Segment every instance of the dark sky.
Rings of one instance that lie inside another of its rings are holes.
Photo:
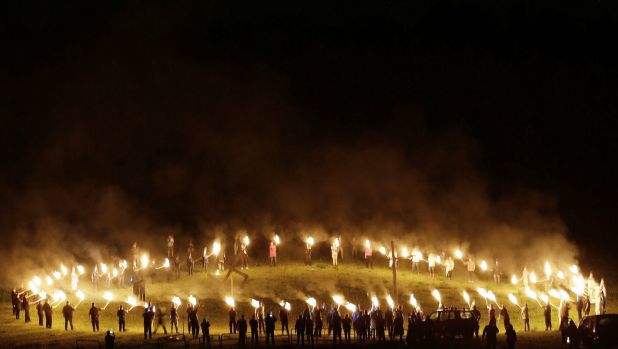
[[[482,208],[484,219],[517,225],[533,211],[535,216],[564,222],[560,232],[579,245],[584,256],[608,248],[617,227],[618,74],[614,32],[618,32],[618,14],[608,1],[585,1],[568,8],[563,1],[381,1],[344,4],[333,2],[210,2],[48,2],[10,1],[7,6],[2,76],[2,123],[0,129],[0,225],[12,248],[46,223],[92,234],[93,240],[108,232],[136,226],[172,227],[187,234],[218,224],[292,226],[320,222],[327,230],[367,228],[383,223],[457,230],[460,238],[471,232],[470,206]]]

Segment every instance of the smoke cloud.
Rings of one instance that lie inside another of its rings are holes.
[[[490,262],[494,256],[514,268],[549,260],[572,261],[578,251],[565,237],[566,229],[556,210],[553,196],[523,187],[495,190],[497,179],[485,163],[483,148],[468,131],[448,122],[434,121],[435,114],[448,119],[459,108],[431,108],[406,96],[410,82],[400,76],[399,68],[413,66],[405,73],[421,82],[440,80],[429,73],[456,74],[462,86],[470,80],[447,54],[435,65],[432,51],[410,63],[403,55],[398,62],[382,49],[359,51],[327,41],[322,45],[305,37],[297,50],[279,51],[279,42],[243,35],[227,24],[193,18],[191,11],[175,13],[164,23],[140,10],[137,17],[128,8],[92,27],[77,16],[66,25],[85,27],[83,34],[43,34],[12,43],[16,69],[5,74],[10,91],[7,113],[14,116],[3,129],[3,159],[0,190],[1,264],[14,267],[0,269],[0,283],[4,288],[22,283],[43,268],[74,260],[89,264],[121,256],[127,257],[133,241],[154,254],[164,254],[166,234],[172,232],[182,250],[190,238],[200,247],[219,237],[230,251],[234,236],[244,230],[252,237],[251,254],[257,260],[265,260],[268,241],[275,230],[282,236],[281,259],[296,258],[303,247],[302,239],[310,234],[317,239],[316,254],[327,255],[326,242],[340,234],[348,251],[353,240],[359,246],[365,238],[438,252],[459,247]],[[245,39],[238,49],[221,38],[222,33]],[[280,40],[292,48],[295,41],[283,36]],[[443,89],[427,82],[428,92]],[[38,53],[47,58],[44,65],[37,62]],[[461,106],[465,97],[451,98]],[[379,46],[375,39],[362,45]],[[461,89],[454,83],[457,97]]]

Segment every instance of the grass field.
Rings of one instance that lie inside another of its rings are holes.
[[[384,266],[368,270],[359,264],[342,264],[337,271],[326,263],[316,263],[310,268],[296,262],[273,267],[259,266],[248,268],[248,282],[242,286],[240,276],[234,277],[234,292],[238,313],[248,316],[252,313],[250,298],[263,299],[267,310],[272,309],[276,314],[279,308],[278,302],[283,299],[292,304],[291,327],[294,319],[305,305],[304,301],[308,296],[315,297],[319,303],[325,302],[330,307],[332,294],[341,294],[350,302],[366,308],[370,305],[370,297],[373,293],[379,298],[382,306],[386,307],[385,294],[392,294],[392,271]],[[485,302],[475,291],[480,286],[495,292],[499,303],[506,303],[519,338],[519,348],[559,348],[560,344],[557,332],[547,333],[543,331],[544,327],[541,309],[535,302],[526,298],[523,291],[506,282],[496,286],[487,275],[480,275],[479,279],[470,282],[456,272],[454,280],[446,280],[441,276],[431,279],[425,273],[414,274],[407,268],[400,268],[397,276],[398,286],[398,299],[408,313],[411,308],[408,301],[412,291],[426,313],[436,308],[437,303],[430,293],[434,288],[440,290],[444,305],[462,307],[466,304],[461,294],[464,288],[482,308]],[[116,310],[120,302],[130,296],[131,288],[113,289],[114,299],[102,313],[100,333],[93,334],[88,319],[89,302],[95,301],[101,307],[105,302],[101,297],[102,291],[94,292],[82,285],[88,297],[77,309],[74,315],[75,330],[65,332],[60,306],[54,310],[54,329],[48,330],[38,326],[36,312],[33,305],[30,312],[33,322],[25,325],[23,318],[18,321],[12,318],[9,303],[3,303],[0,317],[0,347],[62,347],[75,346],[75,339],[92,339],[103,340],[104,330],[117,327]],[[180,296],[184,301],[191,294],[198,298],[200,305],[200,319],[207,315],[211,323],[211,334],[216,336],[227,331],[227,307],[223,298],[232,293],[230,280],[224,282],[223,277],[197,272],[192,276],[183,275],[178,281],[166,282],[162,275],[156,275],[146,285],[147,298],[168,310],[172,295]],[[143,344],[141,312],[144,308],[137,306],[130,312],[127,321],[127,333],[117,334],[117,346]],[[530,308],[532,333],[523,333],[518,308],[509,302],[506,295],[510,292],[514,293],[522,303],[527,301]],[[608,312],[616,312],[616,295],[609,290],[608,300]],[[557,314],[554,310],[553,318],[554,326],[558,325]],[[482,322],[488,317],[484,311]],[[184,304],[180,310],[184,316]],[[572,311],[572,318],[577,315]]]

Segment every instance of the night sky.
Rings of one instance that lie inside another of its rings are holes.
[[[563,1],[382,1],[339,4],[332,2],[209,2],[48,2],[10,1],[7,5],[2,76],[2,121],[0,129],[0,228],[6,242],[0,250],[13,256],[18,249],[41,245],[48,229],[99,243],[118,232],[145,231],[168,231],[197,238],[214,226],[294,230],[320,223],[326,231],[367,231],[380,225],[399,227],[391,231],[424,232],[438,230],[465,241],[480,230],[487,234],[502,224],[563,234],[578,246],[581,257],[590,259],[595,252],[610,253],[617,225],[618,71],[614,32],[618,32],[618,15],[608,1],[587,1],[568,8]]]

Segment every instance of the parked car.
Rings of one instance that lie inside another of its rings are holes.
[[[461,336],[466,339],[472,338],[476,324],[476,320],[469,309],[456,309],[452,308],[433,312],[428,316],[431,323],[433,335],[438,338],[452,339],[458,336]]]
[[[581,320],[578,328],[579,340],[579,348],[599,348],[618,349],[618,314],[606,314],[602,315],[598,315],[586,316]]]

